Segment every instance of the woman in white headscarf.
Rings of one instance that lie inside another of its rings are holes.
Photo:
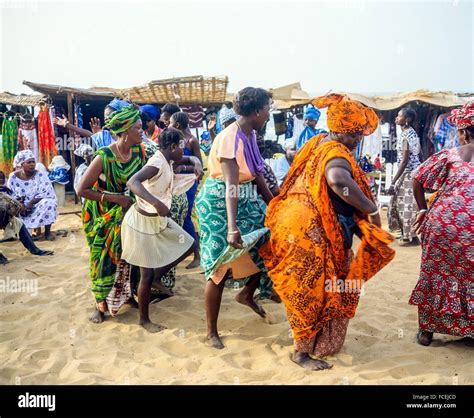
[[[29,150],[20,151],[15,157],[14,162],[15,171],[9,175],[8,186],[13,193],[13,197],[22,203],[23,207],[20,213],[20,217],[27,229],[36,229],[39,235],[42,226],[45,228],[44,238],[50,241],[56,239],[51,232],[51,227],[58,217],[58,205],[55,193],[47,174],[40,171],[36,170],[36,161],[33,153]]]

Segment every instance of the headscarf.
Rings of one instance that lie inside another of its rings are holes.
[[[130,105],[130,103],[124,100],[116,98],[114,98],[107,106],[112,108],[116,111],[118,111],[122,108]]]
[[[140,112],[148,115],[152,120],[156,121],[158,120],[160,116],[160,112],[158,108],[156,106],[147,104],[147,105],[140,106]]]
[[[83,158],[88,155],[92,155],[94,151],[93,152],[93,148],[89,145],[84,143],[81,143],[79,147],[74,151],[74,154],[82,158]]]
[[[318,109],[314,108],[316,107],[308,106],[304,113],[304,119],[319,119],[321,114],[321,113]]]
[[[127,131],[135,123],[140,119],[140,111],[133,105],[130,104],[113,113],[110,116],[110,118],[105,126],[114,134],[118,134]]]
[[[337,94],[328,95],[313,99],[311,103],[318,108],[328,108],[327,115],[327,123],[328,127],[332,132],[339,133],[350,133],[361,132],[366,136],[374,132],[378,125],[378,118],[374,110],[365,106],[360,102],[352,100],[346,96]]]
[[[474,100],[469,102],[468,102],[461,108],[453,109],[447,119],[451,123],[455,125],[457,129],[464,129],[474,125]]]
[[[60,155],[53,157],[52,161],[48,167],[49,170],[60,169],[58,168],[65,169],[67,172],[70,168],[70,166],[61,155]]]
[[[219,120],[222,127],[227,122],[233,118],[237,120],[239,117],[236,112],[232,109],[229,109],[227,106],[223,105],[219,113]]]
[[[15,170],[19,170],[24,162],[30,159],[34,159],[36,161],[35,157],[32,151],[28,149],[27,150],[19,151],[16,155],[14,159],[13,166]]]

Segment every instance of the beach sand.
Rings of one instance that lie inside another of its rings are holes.
[[[220,351],[203,345],[206,329],[204,305],[204,276],[197,270],[190,272],[184,269],[187,262],[180,264],[174,297],[150,306],[151,318],[169,329],[157,334],[149,334],[139,326],[137,310],[126,307],[117,318],[109,318],[101,325],[90,324],[88,318],[94,306],[88,274],[88,252],[78,214],[61,215],[53,230],[68,229],[68,237],[58,237],[55,242],[39,242],[41,248],[55,250],[54,257],[33,257],[18,242],[1,244],[1,250],[11,261],[5,266],[0,266],[2,279],[11,286],[19,280],[32,280],[39,285],[36,293],[32,287],[21,293],[0,292],[0,384],[350,384],[474,384],[474,370],[472,366],[473,347],[453,337],[438,335],[430,347],[422,347],[415,342],[417,327],[417,308],[408,304],[409,295],[417,280],[420,258],[420,247],[403,248],[394,243],[397,254],[393,262],[367,283],[355,318],[351,320],[346,340],[340,353],[327,359],[335,366],[330,371],[308,372],[291,362],[292,340],[283,305],[267,301],[263,304],[273,320],[269,325],[247,308],[233,301],[237,290],[225,289],[219,323],[219,328],[226,348]],[[73,210],[70,205],[63,212]]]

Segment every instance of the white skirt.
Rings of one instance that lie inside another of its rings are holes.
[[[156,216],[146,216],[139,213],[134,204],[127,212],[123,220],[121,228],[122,254],[121,258],[132,265],[147,268],[159,268],[172,264],[189,250],[194,243],[194,239],[175,222],[171,218]]]

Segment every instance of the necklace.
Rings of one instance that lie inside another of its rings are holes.
[[[116,142],[116,148],[120,158],[123,161],[121,162],[126,162],[130,159],[131,155],[131,149],[129,150],[129,154],[127,158],[124,158],[124,157],[119,148],[119,146]]]

